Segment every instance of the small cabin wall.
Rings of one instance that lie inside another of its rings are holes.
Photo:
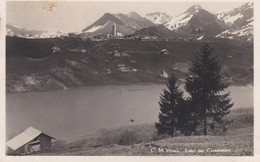
[[[52,149],[51,148],[51,137],[50,137],[46,135],[42,134],[40,137],[40,150]]]

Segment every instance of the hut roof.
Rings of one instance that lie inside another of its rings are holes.
[[[168,50],[166,49],[162,49],[161,52],[168,52]]]
[[[43,132],[40,131],[32,127],[30,127],[25,130],[25,131],[13,138],[7,142],[7,146],[14,150],[16,150],[29,142],[33,140],[37,137],[43,133]],[[51,137],[52,136],[46,135],[54,139],[56,138]]]

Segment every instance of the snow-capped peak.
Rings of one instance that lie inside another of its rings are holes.
[[[193,14],[198,12],[203,8],[199,5],[193,5],[193,6],[187,9],[186,13],[191,14]]]
[[[247,40],[248,41],[252,41],[253,39],[253,22],[252,22],[248,24],[239,28],[234,29],[234,28],[227,30],[226,30],[219,34],[214,37],[220,38],[223,38],[234,39],[234,38]]]
[[[188,24],[189,20],[200,11],[202,10],[202,7],[199,5],[194,5],[189,8],[183,13],[177,16],[171,18],[171,19],[165,26],[170,30],[176,30],[181,27]]]
[[[172,17],[166,14],[167,13],[159,12],[153,12],[155,13],[150,13],[146,15],[145,14],[145,18],[156,24],[164,24],[169,22],[171,18]]]
[[[225,22],[229,27],[229,29],[224,31],[216,36],[216,37],[221,38],[235,39],[239,39],[251,41],[253,40],[253,21],[254,23],[253,14],[253,2],[249,2],[244,4],[243,5],[236,8],[231,9],[227,11],[217,13],[217,18]]]
[[[230,16],[232,15],[230,15],[223,17],[224,22],[229,25],[231,25],[237,20],[243,18],[243,15],[241,14],[237,14],[237,15]]]
[[[83,32],[86,33],[92,32],[96,31],[102,27],[104,26],[102,25],[98,25],[100,26],[94,26],[91,28]]]
[[[191,14],[184,13],[180,15],[172,18],[165,26],[170,30],[175,30],[182,26],[187,24],[188,22],[193,16],[192,14]]]
[[[244,25],[246,24],[241,24],[241,22],[246,21],[249,19],[251,19],[253,16],[253,3],[251,2],[248,3],[246,3],[243,5],[235,8],[229,9],[225,11],[217,12],[216,14],[217,18],[221,20],[226,23],[226,24],[230,26],[235,25],[239,22],[239,26]]]
[[[60,37],[62,35],[66,35],[67,33],[59,31],[55,29],[36,30],[27,29],[19,26],[17,25],[11,24],[13,25],[7,24],[6,27],[6,35],[9,36],[14,36],[26,38],[49,38]]]
[[[103,25],[93,26],[93,27],[89,29],[84,31],[84,33],[91,33],[103,28],[110,23],[114,23],[112,24],[116,23],[109,20]],[[112,30],[112,29],[111,28],[111,30]]]

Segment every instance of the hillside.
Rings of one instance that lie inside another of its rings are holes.
[[[153,36],[157,36],[161,38],[165,38],[173,36],[177,36],[174,33],[162,25],[156,25],[158,26],[153,26],[146,28],[141,29],[134,32],[133,35],[146,36],[148,35]]]
[[[9,92],[32,91],[59,89],[65,89],[69,87],[88,85],[134,84],[145,83],[164,83],[166,78],[160,74],[164,71],[169,74],[174,73],[179,78],[185,79],[188,72],[189,63],[196,52],[201,45],[206,43],[202,41],[170,41],[166,42],[154,41],[128,40],[109,40],[100,42],[90,41],[83,41],[79,38],[58,39],[27,39],[11,37],[7,37],[6,42],[6,69],[7,75],[6,90]],[[215,49],[214,54],[222,59],[223,65],[223,74],[225,74],[225,78],[230,84],[241,85],[253,83],[253,45],[246,42],[239,42],[228,40],[209,42]],[[170,53],[167,55],[159,54],[162,49],[167,49]],[[53,51],[53,47],[58,47],[59,51]]]
[[[183,156],[187,155],[208,156],[253,156],[253,112],[252,108],[241,108],[230,112],[232,113],[226,117],[230,120],[233,120],[232,124],[228,126],[228,131],[224,133],[220,134],[216,131],[214,132],[210,131],[210,135],[204,136],[200,135],[194,136],[178,136],[173,138],[166,136],[157,136],[154,124],[141,124],[137,125],[133,124],[128,126],[112,128],[102,129],[94,133],[88,135],[74,142],[66,144],[61,141],[56,141],[52,150],[45,152],[39,152],[35,155],[100,155],[120,155],[129,156],[146,155],[153,156],[168,155]]]

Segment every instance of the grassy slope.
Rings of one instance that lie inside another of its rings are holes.
[[[253,155],[253,108],[234,109],[228,116],[228,119],[233,120],[233,122],[229,127],[227,132],[221,136],[210,135],[206,136],[181,136],[172,138],[166,137],[162,137],[158,140],[156,136],[156,129],[154,128],[154,124],[144,124],[127,126],[107,129],[100,130],[97,132],[89,135],[79,140],[66,145],[56,147],[54,142],[54,149],[48,152],[36,153],[43,155],[229,155],[233,156],[238,155]],[[209,147],[211,150],[220,149],[230,149],[230,151],[222,152],[207,152]],[[131,140],[133,144],[120,143],[120,140],[126,139],[127,136],[128,141]],[[204,152],[198,152],[199,149],[204,150]],[[152,148],[154,152],[150,152]],[[161,149],[163,152],[158,151]],[[176,152],[177,149],[180,152]],[[189,150],[192,152],[187,152]]]
[[[150,155],[154,156],[161,155],[175,155],[179,156],[186,155],[204,155],[211,156],[209,155],[215,156],[219,155],[224,156],[245,156],[253,155],[253,134],[241,134],[243,135],[223,136],[200,136],[180,137],[164,139],[163,140],[145,143],[130,145],[132,146],[112,145],[108,145],[100,147],[92,148],[87,148],[83,150],[76,150],[69,152],[62,153],[62,155]],[[222,149],[227,149],[231,151],[217,152],[210,152],[209,149],[213,150]],[[204,152],[198,152],[198,150],[204,150]],[[162,152],[159,150],[163,150]]]
[[[161,83],[166,80],[159,75],[164,69],[168,73],[174,73],[180,78],[185,78],[185,73],[182,72],[182,67],[175,69],[172,66],[177,62],[184,62],[188,67],[188,63],[201,45],[205,44],[205,42],[186,42],[182,41],[154,42],[134,40],[112,40],[101,42],[95,42],[83,41],[78,38],[63,39],[52,39],[30,40],[19,38],[11,38],[7,37],[6,44],[6,49],[7,91],[16,91],[21,87],[26,91],[38,90],[61,89],[65,87],[88,85],[111,84],[148,83]],[[224,41],[220,41],[210,42],[215,49],[214,54],[220,57],[223,63],[223,72],[228,76],[232,76],[236,84],[245,84],[252,83],[253,72],[248,70],[253,66],[253,48],[252,44],[244,42]],[[120,45],[119,52],[132,51],[127,54],[131,57],[124,56],[117,57],[112,54],[113,48],[114,43]],[[137,69],[137,72],[123,73],[117,69],[117,64],[123,64],[127,67]],[[53,55],[50,49],[54,46],[59,46],[63,51]],[[73,52],[68,49],[76,49],[87,49],[89,53]],[[169,50],[170,55],[160,55],[159,51],[165,48]],[[28,82],[28,77],[35,82],[30,84]],[[110,69],[112,73],[107,75],[106,69]],[[145,53],[142,51],[150,51],[153,53]]]

